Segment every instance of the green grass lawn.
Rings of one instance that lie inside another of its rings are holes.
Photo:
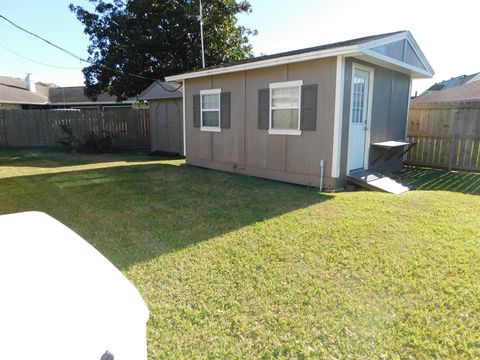
[[[48,213],[76,231],[109,258],[140,290],[150,310],[148,329],[148,351],[151,359],[170,358],[480,358],[480,196],[473,185],[469,194],[460,193],[466,187],[448,186],[396,195],[360,191],[334,194],[321,194],[313,189],[185,166],[183,160],[153,158],[142,154],[78,155],[49,150],[0,150],[0,214],[36,210]],[[420,170],[411,169],[401,177],[419,187],[447,175],[443,171],[422,180]],[[475,180],[479,174],[463,174]]]

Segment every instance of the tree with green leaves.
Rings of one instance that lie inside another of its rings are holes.
[[[90,65],[82,70],[85,76],[86,92],[89,97],[95,98],[102,93],[107,92],[121,100],[137,95],[153,81],[125,74],[135,74],[148,78],[163,79],[169,75],[195,70],[202,68],[199,11],[199,0],[89,0],[96,5],[92,12],[80,6],[70,5],[70,9],[84,26],[84,32],[88,35],[91,42],[88,48]],[[242,59],[252,56],[252,47],[249,41],[249,35],[255,35],[256,31],[244,27],[238,24],[237,15],[251,12],[251,4],[246,0],[203,0],[203,13],[206,65],[210,66]]]

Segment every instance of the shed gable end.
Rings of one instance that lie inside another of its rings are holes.
[[[401,40],[399,41],[398,41],[387,44],[382,45],[372,48],[372,51],[374,51],[397,60],[402,61],[404,60],[405,40]]]
[[[405,50],[404,61],[409,64],[427,70],[421,60],[418,56],[414,50],[414,49],[411,44],[407,41],[406,47]]]
[[[374,57],[395,63],[398,65],[413,69],[417,69],[426,73],[433,73],[433,71],[416,44],[408,36],[405,38],[390,42],[386,42],[366,49],[365,53]]]

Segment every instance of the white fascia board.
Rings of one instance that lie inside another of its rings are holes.
[[[430,73],[432,77],[435,73],[432,67],[426,57],[423,53],[421,49],[418,45],[413,37],[410,32],[407,32],[407,39],[410,43],[411,44],[414,51],[420,59],[423,64],[428,70]]]
[[[416,77],[426,77],[430,78],[434,75],[434,71],[430,64],[423,53],[410,32],[408,30],[400,33],[384,38],[359,45],[359,50],[370,56],[373,56],[381,60],[407,69],[413,72],[418,73]],[[372,55],[372,49],[374,48],[401,40],[405,40],[409,42],[412,48],[420,60],[427,70],[416,67],[399,60],[391,58],[382,54],[375,52],[375,55]]]
[[[317,51],[287,56],[264,60],[257,61],[249,63],[230,66],[183,74],[166,77],[165,80],[169,82],[178,82],[185,79],[189,79],[221,74],[250,70],[287,64],[289,63],[300,62],[341,55],[354,54],[358,52],[358,45],[349,46],[338,48]]]

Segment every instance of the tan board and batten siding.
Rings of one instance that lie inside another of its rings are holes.
[[[335,180],[331,176],[330,162],[332,157],[336,74],[336,57],[322,59],[246,71],[185,80],[185,96],[186,148],[188,164],[277,180],[319,187],[320,177],[320,161],[325,160],[324,187],[332,190],[336,188]],[[268,88],[270,83],[289,81],[302,80],[304,85],[317,84],[317,125],[315,131],[302,130],[301,136],[287,135],[272,135],[266,130],[258,129],[258,102],[259,90]],[[201,90],[218,88],[231,94],[231,127],[218,133],[206,132],[193,127],[193,96],[199,94]]]

